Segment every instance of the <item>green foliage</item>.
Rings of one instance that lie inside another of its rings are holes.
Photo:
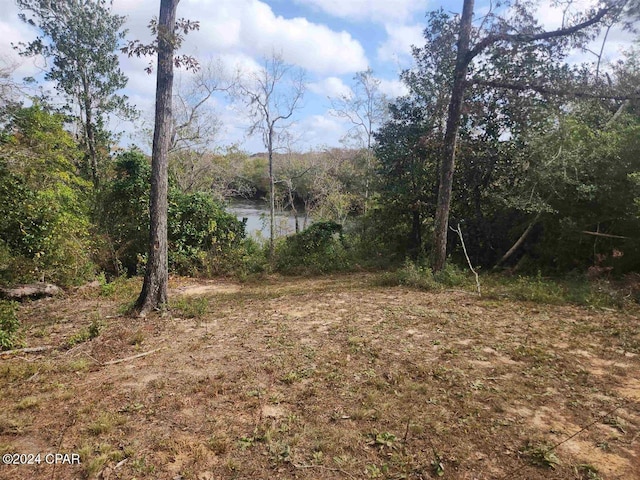
[[[227,255],[236,255],[245,235],[244,224],[228,213],[206,192],[185,193],[171,184],[169,191],[168,230],[169,252],[169,265],[172,270],[185,274],[220,270]],[[101,228],[105,232],[114,257],[112,261],[103,263],[103,268],[113,269],[112,265],[120,266],[131,275],[138,273],[143,266],[148,247],[149,217],[148,200],[149,196],[151,168],[147,159],[140,151],[133,150],[120,154],[115,161],[115,177],[105,184],[101,200],[102,213],[100,217]]]
[[[564,278],[552,278],[543,276],[539,271],[536,275],[527,276],[507,277],[496,275],[484,276],[485,292],[488,296],[507,297],[519,300],[545,304],[574,304],[599,308],[622,308],[628,299],[624,298],[629,294],[609,282],[603,280],[593,281],[583,276],[570,275]]]
[[[40,0],[17,0],[22,12],[18,15],[23,21],[38,28],[40,36],[27,44],[19,44],[21,56],[41,55],[50,60],[44,79],[56,82],[56,89],[68,98],[66,109],[74,114],[80,112],[78,122],[82,129],[83,144],[88,162],[85,167],[96,183],[98,178],[98,157],[107,157],[109,133],[106,127],[109,114],[116,114],[123,118],[132,118],[135,112],[127,103],[127,97],[116,93],[126,86],[127,79],[120,69],[117,52],[126,33],[122,28],[126,17],[112,14],[110,3],[106,0],[79,2],[72,0],[59,0],[54,3]]]
[[[88,327],[82,329],[75,334],[68,338],[65,343],[65,347],[70,348],[76,345],[93,339],[99,336],[101,331],[104,326],[100,321],[94,319]]]
[[[194,273],[206,267],[205,262],[209,258],[213,261],[229,253],[240,245],[245,235],[245,225],[234,216],[226,212],[209,194],[201,192],[186,194],[174,188],[170,191],[169,206],[169,264],[172,269],[181,273]]]
[[[448,287],[456,287],[468,285],[470,284],[469,274],[451,262],[447,262],[443,269],[433,275],[435,281],[439,284]]]
[[[602,130],[589,119],[598,105],[583,105],[572,114],[563,118],[555,129],[535,138],[532,144],[531,164],[538,166],[530,179],[537,186],[535,196],[541,205],[541,239],[534,253],[540,262],[561,271],[591,266],[612,269],[619,272],[640,268],[640,251],[635,240],[640,234],[640,218],[634,204],[638,198],[639,190],[634,178],[640,168],[640,123],[618,122]],[[603,235],[587,235],[585,231]],[[612,235],[625,238],[608,237]]]
[[[0,300],[0,350],[5,350],[15,348],[18,344],[17,335],[20,327],[20,323],[17,317],[18,306],[17,302]]]
[[[38,105],[15,111],[6,129],[7,133],[0,145],[0,257],[5,260],[0,265],[0,280],[7,282],[28,281],[45,277],[58,283],[69,284],[81,282],[93,274],[93,265],[90,259],[91,249],[87,191],[89,184],[78,176],[75,164],[80,154],[70,134],[62,128],[63,118],[59,115],[51,114]]]
[[[114,177],[104,185],[99,202],[101,209],[98,219],[101,230],[106,234],[108,246],[102,254],[103,259],[102,268],[117,275],[121,268],[130,274],[135,274],[138,269],[140,257],[147,252],[149,231],[149,209],[148,204],[150,185],[151,167],[143,153],[138,150],[130,150],[120,154],[114,161]],[[110,261],[104,263],[104,258],[112,257]]]
[[[437,289],[438,287],[430,268],[423,266],[418,266],[414,261],[406,260],[403,267],[393,272],[387,272],[382,275],[379,280],[380,284],[386,286],[395,286],[399,285],[412,287],[427,291]]]
[[[540,467],[554,469],[561,463],[553,448],[546,444],[536,444],[528,443],[525,448],[524,452],[529,458],[532,464]]]
[[[381,285],[393,286],[402,285],[427,291],[439,289],[443,287],[450,287],[469,286],[470,282],[468,274],[449,262],[445,266],[442,270],[434,274],[430,268],[419,263],[407,259],[402,267],[392,272],[386,272],[380,276],[379,281]]]
[[[190,318],[201,319],[206,313],[210,304],[206,297],[189,297],[181,296],[172,303],[172,307],[179,310],[185,318]]]
[[[330,222],[316,222],[302,232],[288,237],[276,247],[276,270],[286,273],[326,273],[334,271],[340,271],[348,269],[352,263],[345,240],[342,234],[342,225]]]

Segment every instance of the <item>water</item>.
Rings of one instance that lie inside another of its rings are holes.
[[[264,200],[232,199],[227,206],[227,211],[233,214],[240,220],[247,218],[246,229],[247,235],[256,238],[269,238],[270,234],[269,206]],[[283,236],[295,233],[295,221],[292,215],[288,213],[275,211],[275,232],[276,236]],[[298,218],[300,229],[302,229],[304,224],[304,214],[299,213]],[[309,218],[308,223],[311,223]]]

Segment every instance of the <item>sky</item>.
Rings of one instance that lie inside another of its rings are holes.
[[[200,63],[219,62],[230,73],[238,68],[247,73],[263,66],[264,58],[278,52],[287,63],[304,69],[307,86],[302,107],[295,114],[295,122],[291,127],[296,149],[302,151],[339,145],[349,128],[345,120],[332,114],[329,98],[349,93],[354,75],[370,67],[380,82],[380,90],[391,98],[404,94],[406,89],[399,80],[399,72],[412,66],[411,45],[422,46],[426,12],[442,7],[449,12],[459,12],[463,1],[421,0],[182,0],[178,6],[178,17],[200,21],[200,30],[190,33],[185,40],[182,52],[195,56]],[[121,143],[126,145],[134,143],[146,149],[148,140],[139,133],[152,125],[155,77],[144,72],[149,59],[129,58],[121,54],[121,67],[130,80],[124,92],[143,114],[136,123],[118,122],[112,127],[124,132]],[[45,63],[42,59],[26,59],[18,57],[10,44],[34,40],[38,30],[18,21],[18,7],[10,0],[5,0],[0,16],[0,61],[16,65],[15,78],[30,76],[41,77]],[[221,122],[221,128],[215,140],[218,147],[234,144],[251,153],[265,150],[260,136],[248,137],[246,131],[251,122],[241,107],[231,104],[222,93],[210,101],[209,108],[215,111]],[[128,38],[147,41],[150,37],[147,26],[151,18],[158,15],[159,0],[113,0],[113,12],[127,17]],[[613,31],[609,37],[607,54],[610,60],[619,57],[621,49],[630,45],[631,38],[627,32]],[[541,23],[550,29],[560,26],[561,14],[558,8],[548,7],[538,11]],[[177,77],[179,85],[188,85],[190,73],[180,72]],[[488,8],[486,0],[478,0],[475,5],[478,16]],[[579,53],[575,58],[582,59],[585,54]]]

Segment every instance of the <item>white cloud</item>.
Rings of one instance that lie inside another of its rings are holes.
[[[302,148],[313,148],[330,145],[334,146],[339,144],[341,139],[345,134],[348,128],[343,120],[332,116],[328,111],[323,115],[318,114],[307,117],[293,126],[294,133],[299,139],[298,146]]]
[[[243,53],[252,57],[269,56],[274,52],[281,53],[284,60],[314,72],[326,74],[339,74],[353,72],[366,67],[368,62],[362,45],[347,32],[343,31],[337,32],[324,25],[311,22],[305,18],[286,18],[276,15],[269,5],[258,0],[231,0],[203,1],[186,3],[184,9],[178,15],[200,20],[200,30],[190,34],[185,43],[185,49],[193,49],[195,45],[199,51],[223,53]]]
[[[307,88],[312,92],[325,97],[334,98],[345,96],[350,96],[352,93],[351,89],[338,77],[328,77],[318,82],[310,83]]]
[[[379,88],[381,92],[385,94],[391,100],[401,96],[408,95],[409,91],[405,84],[399,80],[391,80],[381,79]]]
[[[354,20],[370,20],[382,23],[390,21],[405,21],[417,12],[426,11],[429,2],[412,0],[296,0],[297,3],[313,7],[321,10],[335,17],[344,18]]]
[[[314,72],[325,74],[339,74],[355,72],[366,67],[368,63],[362,45],[346,31],[335,31],[324,25],[312,22],[305,18],[285,18],[275,14],[268,4],[259,0],[195,0],[179,4],[177,16],[200,21],[200,30],[192,32],[186,37],[183,47],[184,52],[198,56],[241,54],[251,57],[270,56],[273,52],[282,53],[284,60]],[[145,41],[149,38],[147,26],[151,17],[158,15],[156,2],[152,0],[114,0],[114,12],[127,16],[127,27],[130,31],[129,38],[139,38]]]
[[[424,42],[423,34],[424,26],[417,24],[415,25],[386,25],[385,29],[387,33],[387,40],[379,46],[377,54],[379,59],[384,62],[389,62],[394,61],[398,63],[404,62],[411,57],[412,49],[412,45],[418,46],[422,46]]]

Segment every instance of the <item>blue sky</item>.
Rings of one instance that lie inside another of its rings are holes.
[[[220,62],[228,72],[240,67],[245,73],[259,68],[264,57],[275,51],[281,53],[285,61],[304,69],[308,84],[303,107],[297,114],[296,123],[292,128],[297,139],[296,148],[302,150],[338,145],[349,127],[343,120],[331,115],[328,97],[348,93],[353,74],[370,66],[381,81],[381,90],[391,98],[403,93],[403,87],[397,78],[400,71],[411,66],[411,44],[421,45],[426,12],[443,6],[448,11],[460,11],[463,0],[439,2],[431,0],[182,0],[178,7],[178,16],[200,21],[201,30],[188,35],[183,51],[196,56],[203,65],[212,60]],[[138,133],[152,116],[155,78],[143,72],[148,60],[123,57],[120,63],[130,82],[125,92],[144,114],[138,124],[118,123],[115,127],[125,132],[123,143],[145,143]],[[10,47],[11,42],[28,41],[35,37],[37,31],[17,21],[17,8],[12,2],[0,12],[0,61],[16,64],[15,76],[40,75],[45,64],[42,59],[18,59]],[[242,110],[220,95],[212,100],[210,107],[220,118],[222,127],[214,142],[221,146],[234,143],[251,152],[264,150],[259,137],[247,138],[245,132],[249,122]],[[129,38],[147,39],[149,35],[146,27],[150,18],[158,14],[159,0],[113,0],[113,12],[126,16]],[[539,10],[540,21],[550,28],[558,28],[561,16],[558,8],[546,7]],[[609,48],[614,56],[629,39],[627,33],[613,33]],[[476,1],[476,11],[481,12],[487,6],[485,1]],[[181,84],[187,84],[190,76],[182,73]]]

